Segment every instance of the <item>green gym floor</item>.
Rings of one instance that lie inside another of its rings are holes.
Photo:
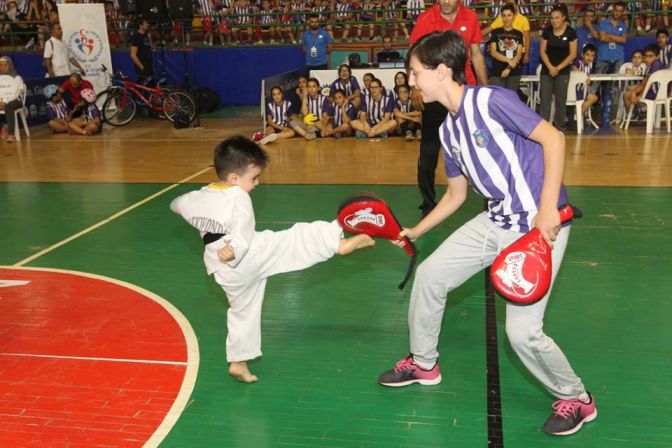
[[[439,345],[443,382],[438,386],[389,389],[376,384],[378,374],[388,369],[408,351],[407,309],[410,291],[396,289],[408,262],[404,252],[381,240],[375,248],[331,260],[304,271],[273,277],[268,284],[262,320],[263,357],[250,365],[261,381],[250,385],[236,382],[228,375],[224,349],[227,302],[222,290],[205,274],[202,259],[202,244],[195,231],[168,209],[172,197],[201,186],[187,183],[164,193],[121,216],[26,263],[25,259],[168,187],[163,184],[40,183],[0,182],[0,265],[55,268],[99,274],[136,285],[168,300],[188,319],[197,337],[200,363],[192,396],[161,447],[241,447],[488,447],[484,276],[480,273],[449,296]],[[563,349],[573,366],[597,400],[598,418],[573,436],[558,439],[542,433],[541,426],[550,413],[552,397],[531,378],[511,351],[503,331],[504,301],[497,299],[498,342],[503,434],[500,446],[520,448],[561,447],[593,448],[672,447],[672,282],[671,188],[623,188],[573,187],[569,189],[571,200],[584,211],[584,218],[575,222],[569,246],[546,315],[546,331]],[[416,186],[330,185],[261,185],[252,194],[259,229],[283,229],[295,222],[334,218],[338,202],[361,189],[376,192],[388,200],[402,224],[411,225],[418,219]],[[453,230],[481,209],[483,203],[472,191],[469,201],[449,220],[417,242],[422,257],[428,254]],[[46,443],[40,446],[71,446]]]

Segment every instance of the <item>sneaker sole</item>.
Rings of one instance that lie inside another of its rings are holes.
[[[556,436],[564,436],[573,434],[579,431],[582,427],[584,423],[588,423],[594,421],[597,417],[597,410],[595,409],[593,413],[589,415],[580,422],[573,428],[569,430],[564,432],[552,433],[548,433],[548,434]]]
[[[391,383],[386,383],[380,382],[381,385],[389,387],[402,387],[410,385],[416,383],[427,386],[432,385],[437,385],[442,382],[442,378],[440,374],[437,378],[429,380],[425,379],[416,379],[403,382]]]

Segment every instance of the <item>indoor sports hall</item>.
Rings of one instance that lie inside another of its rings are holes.
[[[238,383],[228,375],[225,351],[227,298],[204,272],[201,240],[168,206],[174,197],[213,181],[212,150],[223,138],[238,134],[249,136],[260,127],[257,109],[240,108],[224,117],[202,119],[203,129],[176,130],[160,120],[139,120],[93,137],[51,136],[44,127],[31,129],[31,137],[0,149],[0,447],[77,447],[372,447],[659,448],[672,446],[672,396],[669,391],[672,366],[672,255],[672,137],[663,130],[647,136],[641,127],[612,135],[567,135],[565,175],[571,201],[585,213],[576,223],[545,319],[546,332],[561,345],[597,402],[599,418],[571,437],[553,438],[540,430],[553,399],[528,374],[510,348],[503,329],[504,300],[487,292],[482,272],[450,294],[440,342],[443,383],[429,387],[383,388],[376,377],[408,352],[407,312],[410,288],[397,289],[409,261],[404,251],[380,239],[376,247],[269,280],[262,317],[264,356],[250,365],[260,380],[253,384]],[[363,189],[384,197],[404,226],[414,225],[420,218],[416,173],[418,143],[396,138],[377,140],[283,140],[266,146],[272,160],[252,195],[258,229],[282,230],[299,221],[332,220],[342,199]],[[416,242],[422,260],[451,232],[484,206],[481,198],[471,191],[467,202],[457,214]],[[446,181],[439,164],[437,184]]]

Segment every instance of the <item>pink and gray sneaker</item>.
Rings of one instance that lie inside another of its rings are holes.
[[[393,387],[400,387],[409,385],[414,383],[418,383],[422,385],[438,385],[442,380],[438,363],[436,363],[432,369],[427,370],[414,363],[412,354],[409,355],[397,363],[394,369],[389,370],[383,373],[379,376],[378,381],[381,385]]]
[[[565,400],[561,400],[555,401],[552,405],[554,412],[547,420],[544,425],[544,431],[549,434],[561,436],[573,434],[579,431],[584,423],[591,422],[597,418],[597,412],[594,397],[589,392],[590,403],[585,403],[579,399]]]

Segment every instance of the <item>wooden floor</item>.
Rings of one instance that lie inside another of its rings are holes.
[[[124,128],[106,127],[102,135],[91,137],[61,135],[51,136],[44,127],[32,130],[32,138],[13,144],[0,143],[0,181],[61,182],[177,182],[202,170],[212,163],[212,150],[220,139],[236,134],[250,135],[257,129],[258,120],[248,119],[203,120],[203,129],[174,130],[167,123],[149,120],[139,120]],[[400,138],[365,140],[351,139],[306,141],[298,139],[278,141],[266,147],[273,161],[263,175],[262,182],[277,184],[383,184],[412,185],[416,183],[417,142],[405,142]],[[566,158],[565,181],[566,185],[599,186],[672,186],[672,135],[662,133],[646,136],[640,126],[612,135],[567,135],[566,140]],[[203,183],[213,179],[210,172],[190,180]],[[437,180],[443,179],[439,163]]]
[[[672,255],[672,160],[670,135],[645,136],[641,127],[612,136],[568,136],[565,179],[570,199],[584,210],[584,218],[576,223],[544,322],[545,330],[563,349],[583,381],[595,395],[600,417],[567,439],[547,436],[539,428],[551,411],[552,397],[528,374],[508,344],[504,330],[504,300],[495,299],[498,365],[501,394],[501,435],[491,444],[489,366],[483,275],[474,276],[449,295],[439,344],[443,383],[430,387],[384,388],[376,383],[377,374],[391,367],[408,349],[407,314],[410,289],[397,290],[408,258],[394,245],[380,242],[374,248],[269,279],[262,316],[263,356],[251,364],[261,381],[247,386],[228,377],[225,353],[227,300],[222,292],[203,270],[202,245],[195,231],[168,210],[171,199],[213,180],[212,149],[223,138],[235,134],[251,135],[258,125],[257,119],[203,120],[204,129],[174,130],[166,122],[145,120],[92,137],[52,136],[43,127],[31,129],[32,137],[15,144],[0,142],[0,448],[61,447],[264,448],[268,447],[395,448],[669,448],[672,444],[672,394],[668,393],[672,363]],[[354,139],[276,142],[267,146],[272,160],[253,196],[257,229],[281,230],[298,221],[333,218],[340,200],[365,187],[390,201],[401,223],[411,226],[420,218],[415,178],[418,144],[391,138],[374,142]],[[472,193],[457,213],[417,241],[421,261],[461,224],[483,208],[481,198]]]

